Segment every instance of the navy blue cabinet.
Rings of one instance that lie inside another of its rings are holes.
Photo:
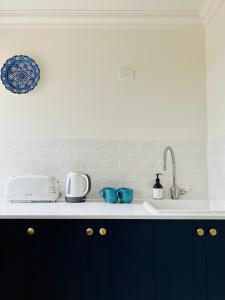
[[[208,296],[207,300],[225,300],[225,221],[209,221],[205,223],[206,233],[205,240],[206,238],[206,252],[207,274],[207,292]]]
[[[212,300],[225,300],[225,221],[197,221],[171,220],[169,221],[156,221],[156,235],[155,233],[157,267],[156,268],[156,300]]]
[[[206,300],[207,293],[206,290],[206,271],[205,248],[205,241],[203,237],[199,237],[196,233],[196,229],[204,227],[203,222],[189,221],[171,221],[158,221],[155,226],[156,260],[156,300]]]
[[[115,220],[107,221],[102,220],[97,222],[96,226],[95,255],[95,259],[96,296],[96,300],[122,300],[126,299],[133,300],[147,300],[145,299],[153,300],[155,292],[155,270],[154,247],[154,237],[153,222],[141,220]],[[107,229],[107,234],[103,236],[98,232],[103,228]]]
[[[51,258],[52,256],[52,247],[51,232],[48,221],[43,221],[1,220],[0,224],[1,240],[0,252],[1,270],[1,297],[6,300],[21,299],[28,300],[49,299],[50,293],[50,276],[52,272]]]
[[[1,299],[6,300],[22,299],[27,300],[120,300],[216,300],[225,300],[225,221],[171,220],[0,220],[0,277]]]
[[[54,271],[55,277],[55,295],[54,299],[73,300],[71,299],[86,300],[120,300],[125,299],[134,300],[138,299],[143,300],[148,296],[150,300],[154,298],[154,253],[153,226],[151,222],[142,221],[108,220],[62,220],[58,222],[55,231]]]
[[[49,299],[60,300],[94,300],[95,288],[94,283],[95,279],[94,258],[95,253],[94,244],[94,233],[92,221],[80,220],[60,220],[55,225],[53,230],[54,232],[54,252],[53,257],[54,265],[53,269],[54,287],[53,289],[54,297]]]

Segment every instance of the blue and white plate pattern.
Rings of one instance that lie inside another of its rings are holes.
[[[1,70],[1,78],[2,82],[8,90],[14,93],[19,94],[24,94],[29,92],[34,89],[38,82],[40,78],[40,70],[38,66],[35,61],[31,58],[27,56],[23,55],[16,55],[6,61]]]

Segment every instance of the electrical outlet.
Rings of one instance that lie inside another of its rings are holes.
[[[118,80],[134,80],[134,70],[132,69],[119,69],[118,74]]]

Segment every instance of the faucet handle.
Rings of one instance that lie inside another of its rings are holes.
[[[180,188],[179,190],[179,194],[182,195],[183,195],[187,192],[184,188]]]
[[[190,186],[188,186],[190,185],[186,186],[186,188],[181,188],[179,189],[179,193],[180,195],[184,195],[186,193],[190,190]]]
[[[177,186],[173,186],[170,188],[171,198],[174,199],[179,199],[180,194],[181,195],[183,195],[191,188],[188,186],[185,188],[180,188]]]
[[[172,186],[170,189],[171,199],[179,199],[180,191],[179,187],[176,186]]]

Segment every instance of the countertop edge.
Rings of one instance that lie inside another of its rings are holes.
[[[7,220],[7,219],[11,220],[15,219],[28,220],[42,219],[43,220],[53,220],[57,219],[62,220],[225,220],[225,214],[223,215],[214,216],[210,215],[178,215],[180,216],[174,215],[162,215],[140,216],[95,216],[85,215],[79,216],[57,215],[46,216],[44,215],[25,215],[19,214],[21,215],[8,215],[0,216],[0,220]]]

